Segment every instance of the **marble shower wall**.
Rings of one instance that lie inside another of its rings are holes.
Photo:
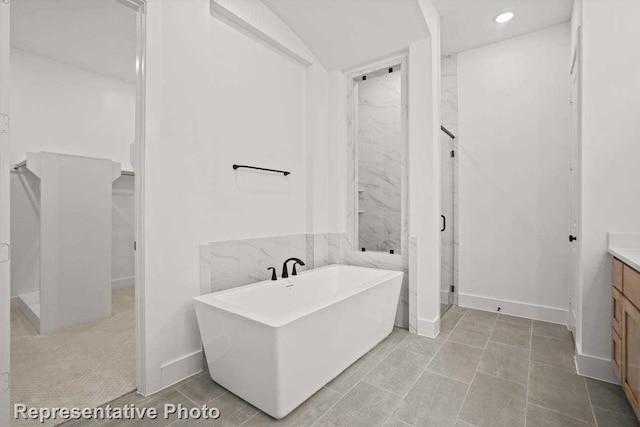
[[[397,254],[401,249],[402,136],[401,101],[401,74],[398,70],[392,73],[386,73],[358,82],[357,138],[358,214],[358,246],[369,251],[388,252],[393,249]]]
[[[399,72],[395,71],[390,75],[400,77],[400,170],[400,185],[397,193],[400,197],[400,251],[392,255],[385,252],[361,251],[362,245],[356,243],[359,230],[358,223],[358,207],[356,201],[359,197],[357,184],[355,128],[359,120],[354,114],[356,108],[349,108],[347,118],[347,138],[344,155],[346,160],[347,171],[346,194],[346,233],[330,233],[327,238],[335,245],[331,248],[339,253],[339,263],[344,264],[402,271],[405,273],[400,295],[395,325],[405,328],[409,328],[409,253],[408,218],[408,202],[407,191],[408,187],[407,158],[407,137],[406,128],[407,118],[406,73],[406,67],[404,63]],[[347,105],[352,106],[359,100],[359,85],[349,85]]]
[[[459,170],[458,163],[459,138],[458,125],[458,86],[457,55],[453,55],[442,58],[441,67],[441,110],[442,124],[457,137],[453,140],[445,134],[441,134],[442,147],[441,192],[442,213],[447,219],[447,229],[442,233],[441,248],[441,287],[442,301],[445,302],[449,292],[449,286],[453,285],[458,290],[458,253],[459,249],[458,226],[458,174]],[[453,303],[457,305],[457,291],[453,296]],[[452,150],[456,153],[455,157],[449,156]]]

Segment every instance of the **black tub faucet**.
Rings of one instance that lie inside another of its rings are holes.
[[[306,264],[301,260],[297,258],[293,257],[288,259],[283,263],[282,278],[288,278],[289,276],[287,267],[287,263],[290,261],[295,261],[293,268],[292,275],[297,275],[296,266],[296,265],[300,264],[299,265],[303,266]]]
[[[277,280],[276,270],[275,267],[270,267],[269,266],[268,271],[270,270],[272,271],[272,275],[271,280],[273,281]]]

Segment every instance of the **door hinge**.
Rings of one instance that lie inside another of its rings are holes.
[[[137,248],[137,243],[135,240],[133,243],[133,246],[134,252]]]
[[[456,286],[452,285],[450,287],[450,292],[453,292],[451,293],[455,292],[455,287]]]
[[[10,245],[5,243],[1,243],[3,244],[0,244],[0,263],[4,263],[9,262],[10,258]]]
[[[4,114],[0,114],[0,133],[8,133],[9,131],[9,116]]]
[[[455,156],[455,152],[456,151],[452,150],[451,151],[450,157],[454,158]]]
[[[0,385],[2,392],[5,392],[9,390],[10,386],[10,380],[9,382],[10,377],[8,372],[4,372],[1,374]]]

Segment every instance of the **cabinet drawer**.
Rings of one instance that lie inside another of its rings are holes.
[[[626,265],[623,265],[623,288],[622,292],[627,299],[637,307],[640,308],[640,273],[631,268]]]
[[[612,365],[619,381],[622,379],[622,370],[621,372],[622,364],[622,342],[620,337],[616,331],[612,328],[612,352],[611,350],[612,358]]]
[[[621,292],[623,291],[623,263],[617,259],[613,257],[612,268],[612,285],[616,288]]]
[[[622,326],[623,298],[622,294],[615,288],[612,288],[613,292],[613,303],[612,312],[613,310],[612,325],[613,329],[620,335],[622,334]]]

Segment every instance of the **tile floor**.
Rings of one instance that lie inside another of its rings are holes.
[[[573,346],[571,334],[562,326],[492,313],[453,307],[442,319],[440,336],[435,339],[419,337],[398,328],[374,349],[346,370],[283,420],[276,421],[214,383],[204,372],[154,396],[144,398],[131,392],[111,405],[134,403],[138,406],[161,407],[165,402],[217,406],[221,412],[221,419],[214,421],[157,420],[148,423],[134,422],[85,422],[69,424],[75,426],[201,426],[338,426],[452,426],[456,427],[483,426],[529,426],[608,427],[640,426],[620,387],[577,376],[573,362]]]

